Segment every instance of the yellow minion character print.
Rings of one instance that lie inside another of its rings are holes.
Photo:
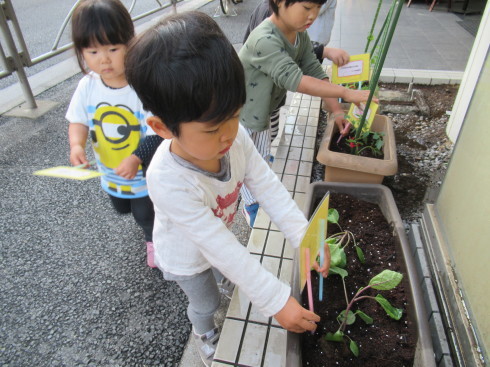
[[[141,131],[139,122],[137,118],[129,107],[122,105],[111,105],[104,102],[98,104],[92,121],[90,132],[93,147],[101,163],[108,168],[113,169],[117,168],[123,159],[131,155],[138,147],[141,137]]]
[[[138,172],[134,178],[129,180],[119,176],[114,173],[114,169],[118,167],[123,159],[130,156],[138,147],[141,140],[144,136],[140,122],[142,115],[138,110],[135,114],[129,107],[121,104],[111,105],[106,102],[101,102],[93,108],[93,116],[89,123],[90,135],[92,146],[97,157],[97,163],[100,171],[106,175],[101,176],[101,183],[104,190],[114,196],[124,198],[131,198],[140,197],[146,194],[146,181],[143,176],[142,166],[139,165]]]

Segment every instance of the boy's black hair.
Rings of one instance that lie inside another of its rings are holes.
[[[131,43],[126,56],[126,77],[129,84],[133,87],[142,103],[144,108],[162,120],[175,137],[179,137],[179,124],[193,121],[219,123],[232,117],[245,102],[245,83],[243,67],[234,48],[214,20],[203,12],[191,11],[174,15],[164,19],[134,39]]]
[[[134,26],[130,14],[120,0],[86,0],[79,3],[73,12],[71,25],[72,27],[72,39],[79,66],[84,73],[88,73],[84,65],[82,49],[94,46],[97,42],[101,45],[108,45],[123,44],[127,45],[134,36]]]
[[[286,8],[295,3],[300,2],[310,2],[322,5],[326,3],[327,0],[282,0],[283,1]],[[269,0],[269,6],[273,13],[277,15],[278,15],[278,3],[282,2],[281,1],[281,0]]]

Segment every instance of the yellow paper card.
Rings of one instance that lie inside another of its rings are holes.
[[[300,279],[300,291],[302,291],[306,283],[305,254],[305,249],[309,248],[310,256],[309,263],[311,267],[315,261],[320,249],[319,237],[326,239],[328,210],[329,204],[329,191],[326,194],[310,219],[306,232],[300,244],[299,253],[300,259],[299,263]],[[324,221],[323,225],[319,224],[322,219]]]
[[[85,180],[101,176],[104,174],[93,170],[73,167],[67,166],[57,166],[59,167],[54,167],[42,170],[36,171],[33,173],[34,175],[55,177],[62,178],[72,179],[77,180]]]
[[[345,65],[341,67],[333,63],[332,72],[332,78],[331,82],[335,84],[341,84],[352,83],[369,80],[370,66],[370,54],[361,54],[359,55],[350,56],[350,61]]]
[[[358,127],[365,108],[365,105],[361,103],[361,108],[355,105],[356,104],[351,104],[350,108],[347,115],[348,115],[349,120],[353,123],[354,127]],[[367,113],[366,121],[363,127],[363,132],[371,130],[370,129],[379,105],[374,102],[371,102],[370,107]]]

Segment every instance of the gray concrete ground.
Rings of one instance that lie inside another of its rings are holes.
[[[142,233],[131,217],[116,214],[96,180],[82,182],[32,176],[32,171],[53,166],[68,164],[67,124],[64,115],[71,96],[80,77],[79,73],[42,93],[36,98],[58,102],[57,106],[46,114],[35,119],[1,115],[0,120],[0,335],[0,366],[198,366],[200,362],[190,346],[181,360],[191,328],[186,316],[186,299],[174,283],[164,281],[158,270],[148,268],[145,263],[145,247]],[[241,46],[242,36],[252,10],[259,0],[247,0],[237,6],[238,16],[215,18],[237,49]],[[353,10],[354,0],[344,0],[337,15],[340,26],[333,36],[339,47],[355,47],[355,42],[349,45],[349,35],[357,39],[361,36],[350,31],[354,24],[365,24]],[[456,27],[454,15],[440,11],[429,14],[423,1],[409,8],[413,17],[418,13],[425,26],[429,26],[428,16],[440,19],[433,25],[440,29],[442,20],[453,22],[452,26],[445,26],[458,42],[469,42],[469,38]],[[428,53],[424,43],[406,42],[402,59],[415,68],[411,60],[422,60]],[[401,22],[399,32],[415,39],[422,34],[435,47],[428,31],[421,32],[407,22]],[[241,215],[233,230],[244,245],[248,238],[248,231]],[[218,3],[214,0],[201,7],[201,11],[213,15]],[[450,51],[453,47],[448,43],[436,43],[441,49]],[[53,68],[45,79],[58,78]],[[367,0],[362,4],[368,3],[375,7],[376,0]],[[427,61],[422,69],[433,69]],[[470,54],[467,47],[458,53]],[[462,60],[457,70],[463,70]]]

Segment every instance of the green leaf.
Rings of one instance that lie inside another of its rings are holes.
[[[354,314],[359,315],[359,317],[367,324],[371,324],[373,323],[373,319],[369,316],[363,312],[359,310]]]
[[[395,288],[399,284],[403,277],[401,273],[389,270],[384,270],[370,280],[369,285],[373,288],[379,290],[389,290]]]
[[[359,246],[355,245],[356,252],[359,259],[362,264],[366,263],[365,262],[365,259],[364,254],[362,250]]]
[[[345,268],[347,261],[346,255],[344,250],[342,248],[341,251],[341,261],[338,266],[342,268]]]
[[[336,224],[338,223],[339,215],[338,211],[335,209],[332,208],[328,210],[328,213],[327,218],[328,222]]]
[[[345,315],[345,310],[344,310],[338,315],[337,319],[341,322],[343,322],[345,321],[347,325],[349,325],[353,324],[356,320],[355,314],[351,311],[349,309],[349,312],[347,314],[347,319]]]
[[[385,299],[382,295],[378,294],[379,295],[376,295],[375,299],[383,308],[386,312],[388,316],[396,320],[400,319],[403,313],[404,312],[400,309],[393,307],[388,300]]]
[[[339,242],[338,241],[336,238],[330,237],[326,239],[325,242],[330,245],[335,245]]]
[[[335,244],[328,244],[330,251],[331,258],[330,265],[334,267],[345,267],[346,261],[345,251],[340,246],[337,241]]]
[[[343,341],[343,336],[344,336],[343,332],[339,330],[333,334],[332,333],[328,333],[325,335],[325,339],[328,341],[341,342]]]
[[[350,346],[349,346],[352,353],[357,357],[359,356],[359,349],[356,343],[352,340],[350,342]]]
[[[329,270],[330,275],[331,274],[335,274],[339,275],[343,278],[346,278],[344,277],[348,276],[348,272],[344,269],[338,267],[332,266],[331,266]]]
[[[377,146],[375,147],[379,150],[383,147],[384,143],[384,141],[380,139],[380,140],[377,141],[375,146]]]

